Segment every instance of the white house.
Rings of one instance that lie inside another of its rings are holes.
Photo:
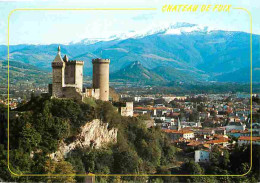
[[[209,162],[210,154],[210,152],[209,151],[201,150],[197,150],[195,151],[195,155],[194,159],[195,157],[195,162]]]
[[[180,138],[189,139],[193,139],[194,137],[194,132],[189,130],[178,130],[164,129],[166,130],[162,130],[167,133],[172,140],[178,140]]]
[[[225,126],[227,132],[231,131],[232,130],[239,130],[244,131],[246,127],[246,125],[240,122],[229,122],[227,126]]]
[[[125,106],[121,107],[121,115],[124,116],[128,116],[132,117],[133,115],[133,102],[126,102]]]

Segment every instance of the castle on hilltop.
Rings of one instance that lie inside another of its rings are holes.
[[[61,57],[60,46],[58,48],[58,52],[52,64],[53,77],[52,84],[49,84],[49,92],[53,97],[60,98],[70,98],[82,101],[85,97],[91,97],[105,101],[109,101],[109,67],[110,59],[102,59],[98,58],[92,60],[93,68],[93,73],[92,88],[83,88],[83,68],[84,62],[76,60],[70,60],[66,54],[63,58]]]

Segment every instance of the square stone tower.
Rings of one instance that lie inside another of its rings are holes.
[[[80,98],[83,88],[83,66],[84,62],[82,61],[72,60],[70,61],[67,56],[66,54],[62,60],[60,52],[60,45],[58,48],[58,52],[53,62],[52,61],[53,76],[52,91],[52,95],[53,97],[62,98]]]
[[[61,57],[60,52],[60,45],[58,48],[58,52],[53,62],[52,63],[53,76],[52,89],[52,96],[54,97],[58,97],[58,98],[63,96],[63,89],[62,89],[64,85],[64,72],[65,64]]]
[[[73,86],[73,85],[81,92],[82,92],[83,84],[83,61],[80,61],[72,60],[70,61],[65,61],[65,85],[69,86]]]

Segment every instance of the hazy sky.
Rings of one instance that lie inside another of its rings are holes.
[[[247,13],[241,10],[233,10],[229,13],[219,13],[215,12],[205,13],[198,12],[194,13],[180,12],[182,13],[162,13],[161,9],[164,4],[201,4],[230,4],[234,7],[242,7],[248,9],[251,13],[253,17],[253,33],[260,34],[260,22],[258,17],[260,17],[260,0],[170,0],[168,1],[160,0],[97,0],[93,1],[83,0],[0,0],[0,44],[7,44],[7,31],[8,15],[11,10],[18,8],[157,8],[157,10],[149,11],[68,11],[16,11],[11,15],[10,22],[10,44],[42,44],[61,43],[65,44],[71,42],[76,42],[86,38],[105,38],[116,34],[125,33],[133,31],[142,32],[159,27],[163,27],[178,22],[187,22],[207,26],[212,29],[234,30],[239,31],[249,32],[249,17]]]

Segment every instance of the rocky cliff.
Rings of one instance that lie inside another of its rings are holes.
[[[51,155],[52,158],[57,160],[67,156],[69,152],[73,150],[77,147],[86,147],[90,146],[92,147],[99,148],[109,143],[116,143],[117,141],[117,132],[118,130],[114,128],[110,129],[108,129],[108,123],[104,123],[102,122],[98,119],[94,119],[93,121],[87,123],[83,126],[81,128],[81,133],[77,135],[77,136],[76,140],[69,144],[66,144],[62,141],[60,144],[58,151],[52,154]]]

